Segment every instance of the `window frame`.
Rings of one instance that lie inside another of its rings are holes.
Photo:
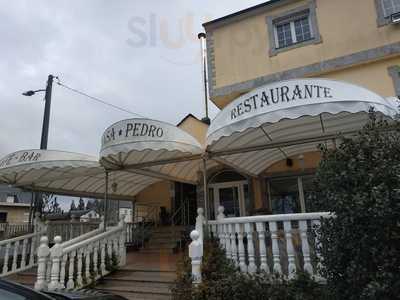
[[[378,27],[386,26],[391,24],[391,20],[390,16],[385,16],[384,6],[383,4],[383,0],[375,0],[375,4],[377,15],[377,23]]]
[[[316,0],[311,0],[308,4],[286,11],[280,15],[267,16],[267,24],[269,39],[270,48],[269,52],[269,56],[274,56],[282,52],[288,51],[296,48],[314,44],[322,43],[322,39],[320,35],[318,25],[316,11]],[[294,22],[297,20],[304,18],[304,16],[308,18],[310,28],[311,38],[304,41],[299,42],[295,42],[290,45],[283,47],[279,47],[279,44],[277,32],[277,26],[284,24],[290,23],[291,29],[292,40],[297,38],[294,28]]]

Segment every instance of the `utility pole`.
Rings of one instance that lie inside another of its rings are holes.
[[[41,136],[40,149],[45,150],[47,149],[48,141],[48,136],[50,116],[51,100],[52,91],[52,87],[54,76],[50,74],[47,81],[46,89],[41,89],[33,91],[34,90],[27,91],[22,94],[25,96],[32,96],[38,92],[45,92],[45,105]],[[33,216],[35,211],[42,212],[42,197],[41,193],[35,192],[35,204],[33,210],[31,206],[29,220],[31,224]]]
[[[53,80],[54,76],[50,74],[48,77],[46,89],[45,94],[45,105],[43,122],[40,149],[47,149],[48,141],[48,133],[49,129],[50,113],[51,104],[52,88]]]

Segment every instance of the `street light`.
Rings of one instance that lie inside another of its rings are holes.
[[[48,77],[46,89],[32,90],[27,91],[23,93],[22,94],[22,95],[27,96],[33,96],[35,93],[40,92],[45,92],[45,106],[43,122],[42,129],[41,140],[40,149],[47,149],[48,139],[49,122],[50,118],[51,96],[52,91],[52,87],[54,76],[50,74]]]

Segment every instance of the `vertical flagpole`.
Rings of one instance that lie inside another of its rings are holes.
[[[107,170],[105,172],[105,185],[104,202],[104,206],[103,204],[104,210],[104,231],[106,231],[107,221],[108,202],[108,188],[109,174]]]

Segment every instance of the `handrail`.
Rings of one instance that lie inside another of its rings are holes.
[[[73,244],[78,243],[98,234],[104,231],[103,229],[99,228],[100,229],[96,229],[84,234],[70,240],[64,242],[61,244],[65,247],[67,247]]]
[[[113,228],[110,227],[110,229],[106,231],[82,241],[80,241],[74,244],[68,246],[63,249],[63,253],[66,254],[73,251],[92,243],[94,243],[107,237],[119,231],[124,228],[121,226],[117,226]]]
[[[175,224],[174,220],[177,214],[181,211],[182,211],[183,207],[183,205],[182,205],[177,209],[175,210],[174,214],[170,217],[170,221],[172,225],[176,225]]]
[[[224,224],[233,224],[240,223],[240,224],[252,222],[265,222],[288,221],[297,221],[313,219],[319,219],[322,217],[328,217],[333,215],[329,212],[319,212],[317,213],[308,213],[288,214],[266,215],[253,216],[239,217],[224,218],[219,220],[209,221],[207,222],[211,225]]]
[[[21,236],[10,239],[5,240],[1,241],[0,242],[0,247],[6,245],[10,243],[12,243],[26,239],[28,239],[41,234],[45,234],[46,232],[46,230],[43,230],[39,232],[36,232]]]

